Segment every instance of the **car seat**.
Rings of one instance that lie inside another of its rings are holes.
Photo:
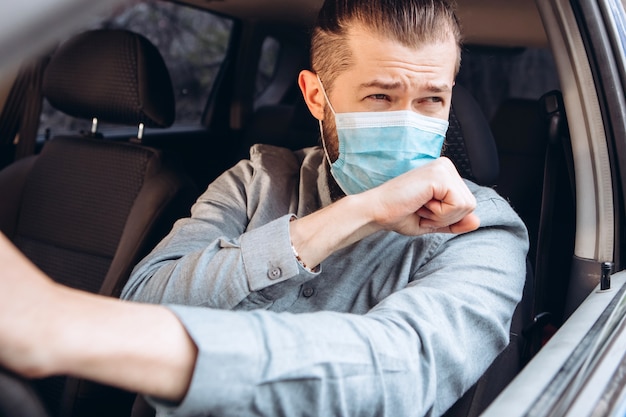
[[[5,417],[51,417],[37,395],[29,381],[8,371],[0,367],[0,416]]]
[[[169,230],[176,219],[187,215],[198,193],[192,181],[168,159],[161,150],[141,145],[143,127],[165,128],[172,124],[175,117],[173,89],[167,68],[158,50],[143,36],[124,30],[94,30],[83,33],[61,45],[51,58],[44,76],[42,92],[50,104],[67,115],[93,122],[92,132],[54,137],[45,143],[40,153],[19,160],[0,171],[0,228],[29,259],[56,281],[72,287],[109,296],[118,296],[133,267]],[[76,398],[89,395],[91,385],[74,379],[49,378],[38,384],[52,415],[122,415],[115,406],[122,403],[99,394],[100,401],[93,412],[79,411],[83,403]],[[97,122],[134,126],[137,133],[119,141],[105,140],[97,131]],[[61,400],[63,389],[66,398]]]
[[[540,116],[538,100],[515,98],[511,98],[502,103],[498,108],[491,121],[491,126],[497,145],[501,168],[500,175],[497,182],[496,190],[507,199],[526,224],[529,232],[530,242],[529,257],[534,267],[536,250],[535,244],[537,240],[541,201],[545,155],[548,141],[545,125]],[[521,172],[525,174],[520,177]]]
[[[560,326],[566,317],[564,310],[572,258],[574,253],[575,213],[575,196],[573,160],[566,115],[560,91],[554,90],[545,94],[537,100],[512,98],[501,103],[491,122],[502,169],[495,189],[510,202],[527,226],[530,239],[529,259],[532,264],[534,273],[533,316],[541,319],[534,330],[533,340],[525,359],[529,360],[540,347],[542,328],[549,324],[554,328]],[[558,221],[554,216],[558,212]]]

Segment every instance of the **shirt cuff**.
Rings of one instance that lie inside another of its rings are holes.
[[[158,416],[180,416],[220,414],[220,409],[227,406],[232,413],[236,399],[241,402],[240,406],[244,408],[248,405],[244,403],[253,397],[253,389],[261,371],[260,350],[261,343],[248,316],[229,311],[176,305],[166,305],[178,317],[196,346],[198,352],[190,385],[184,398],[178,405],[153,397],[145,396],[146,400],[156,409]]]
[[[240,244],[243,262],[251,292],[259,291],[294,277],[302,273],[316,274],[310,273],[301,266],[294,255],[289,234],[289,222],[292,216],[290,213],[261,227],[247,232],[242,235]]]

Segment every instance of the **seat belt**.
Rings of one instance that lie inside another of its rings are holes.
[[[9,93],[0,117],[0,143],[7,145],[13,143],[15,147],[15,160],[31,155],[35,152],[35,148],[41,111],[43,103],[42,88],[42,83],[45,70],[49,58],[45,57],[28,66],[21,69]]]

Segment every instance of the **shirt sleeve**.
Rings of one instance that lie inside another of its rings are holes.
[[[279,209],[274,211],[262,210],[257,214],[265,224],[248,230],[249,221],[247,208],[250,204],[247,183],[254,181],[255,176],[251,165],[240,163],[210,185],[207,190],[194,204],[191,217],[179,220],[170,233],[154,250],[135,267],[122,293],[121,298],[135,301],[157,303],[170,303],[226,309],[238,308],[243,309],[266,308],[285,293],[318,275],[303,268],[294,256],[289,234],[289,222],[291,215]]]
[[[169,306],[179,318],[198,347],[198,354],[193,378],[185,399],[174,408],[154,401],[160,415],[254,416],[300,415],[343,416],[434,416],[442,414],[476,381],[507,343],[511,317],[521,295],[525,277],[526,230],[511,214],[508,223],[491,224],[482,217],[483,226],[475,232],[444,239],[429,263],[419,270],[418,275],[407,287],[390,295],[364,315],[325,311],[301,314],[279,313],[262,310],[246,312],[219,311],[182,306]],[[490,211],[512,212],[502,200],[493,200]]]

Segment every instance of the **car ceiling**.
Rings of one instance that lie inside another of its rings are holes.
[[[0,3],[0,73],[0,78],[6,73],[12,73],[24,58],[53,45],[55,41],[78,26],[78,22],[90,21],[92,17],[97,16],[102,10],[142,0],[104,0],[96,2],[89,0],[33,0],[32,7],[25,9],[15,2]],[[534,0],[458,0],[458,14],[461,20],[466,44],[493,46],[547,46],[546,36]],[[220,13],[244,20],[270,24],[311,25],[323,0],[165,0],[188,4],[195,7]]]
[[[457,0],[458,10],[458,15],[462,23],[465,42],[471,44],[502,46],[544,46],[548,43],[534,0]],[[198,7],[236,17],[243,20],[261,22],[270,24],[283,23],[302,25],[310,25],[324,0],[184,0],[182,2]]]

